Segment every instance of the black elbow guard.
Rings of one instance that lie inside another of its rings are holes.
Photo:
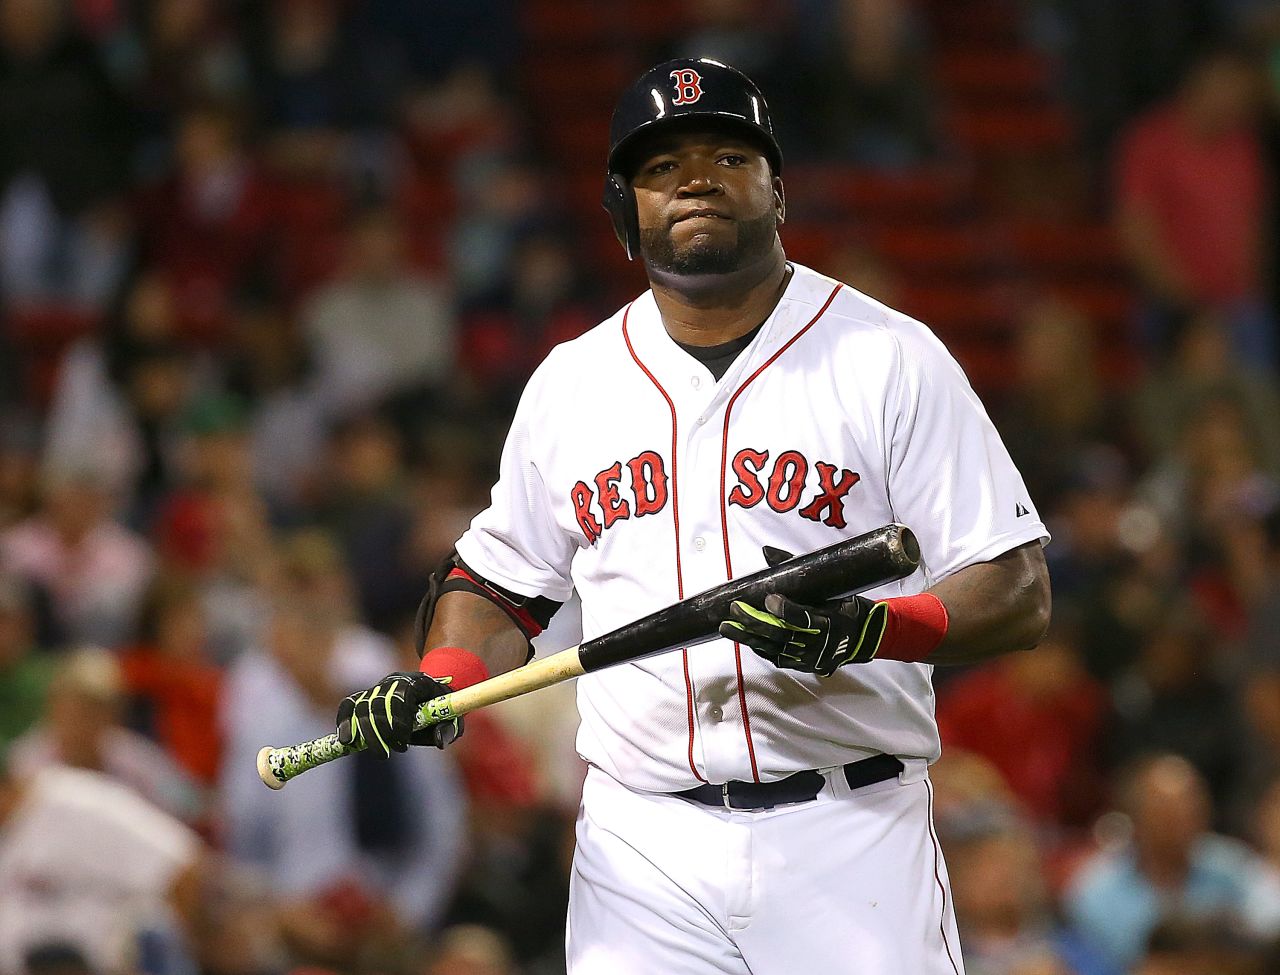
[[[517,594],[486,579],[473,571],[454,552],[442,561],[432,573],[428,585],[428,590],[419,607],[415,618],[413,638],[415,647],[420,657],[424,654],[426,640],[438,601],[444,594],[454,591],[467,591],[487,599],[502,609],[529,641],[543,631],[563,603],[544,597],[530,597]],[[530,642],[528,657],[532,658],[534,651]]]

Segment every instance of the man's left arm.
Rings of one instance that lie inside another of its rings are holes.
[[[880,660],[958,665],[1037,645],[1047,628],[1050,611],[1049,579],[1042,548],[1049,536],[1003,443],[960,368],[938,340],[919,323],[903,319],[894,332],[897,348],[885,405],[886,487],[892,515],[916,531],[929,576],[937,580],[927,591],[875,600],[862,596],[806,607],[775,593],[760,605],[735,604],[720,629],[721,635],[747,645],[779,667],[827,676],[842,666]],[[772,564],[790,554],[766,547],[765,558]]]
[[[1051,608],[1049,575],[1041,544],[1037,541],[1022,545],[990,561],[968,566],[942,580],[929,591],[946,609],[948,624],[941,642],[927,657],[928,662],[940,665],[973,663],[1007,652],[1029,649],[1037,645],[1047,630]]]
[[[875,601],[859,595],[814,606],[797,603],[777,593],[766,597],[762,607],[736,601],[718,630],[724,637],[751,647],[758,655],[781,668],[828,677],[842,666],[888,660],[946,665],[973,663],[1004,653],[1032,648],[1042,639],[1049,623],[1051,598],[1047,567],[1039,541],[1025,543],[995,558],[963,567],[924,593]],[[791,555],[775,549],[766,549],[766,558],[772,563]]]

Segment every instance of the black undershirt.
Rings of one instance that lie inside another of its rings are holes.
[[[695,346],[679,342],[675,343],[704,365],[713,375],[718,383],[739,355],[751,342],[763,326],[763,322],[745,334],[724,343],[712,346]]]

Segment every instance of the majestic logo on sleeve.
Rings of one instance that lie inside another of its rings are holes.
[[[697,71],[687,68],[672,71],[669,76],[673,79],[676,93],[673,102],[676,106],[695,103],[702,97],[701,78]]]
[[[728,503],[746,508],[753,508],[764,500],[774,512],[785,513],[799,507],[798,515],[840,529],[845,528],[844,501],[849,492],[860,479],[859,474],[822,461],[811,465],[805,456],[796,450],[784,450],[775,457],[770,465],[770,451],[743,448],[733,458],[732,469],[739,483],[729,492]],[[816,485],[810,488],[810,470],[816,471]]]

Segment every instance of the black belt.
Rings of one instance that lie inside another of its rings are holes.
[[[795,773],[779,781],[756,783],[733,781],[721,785],[707,784],[673,794],[704,805],[739,810],[751,810],[814,800],[825,783],[824,775],[814,769]],[[887,780],[900,774],[905,767],[898,758],[885,753],[844,765],[841,770],[850,788],[855,789]]]

